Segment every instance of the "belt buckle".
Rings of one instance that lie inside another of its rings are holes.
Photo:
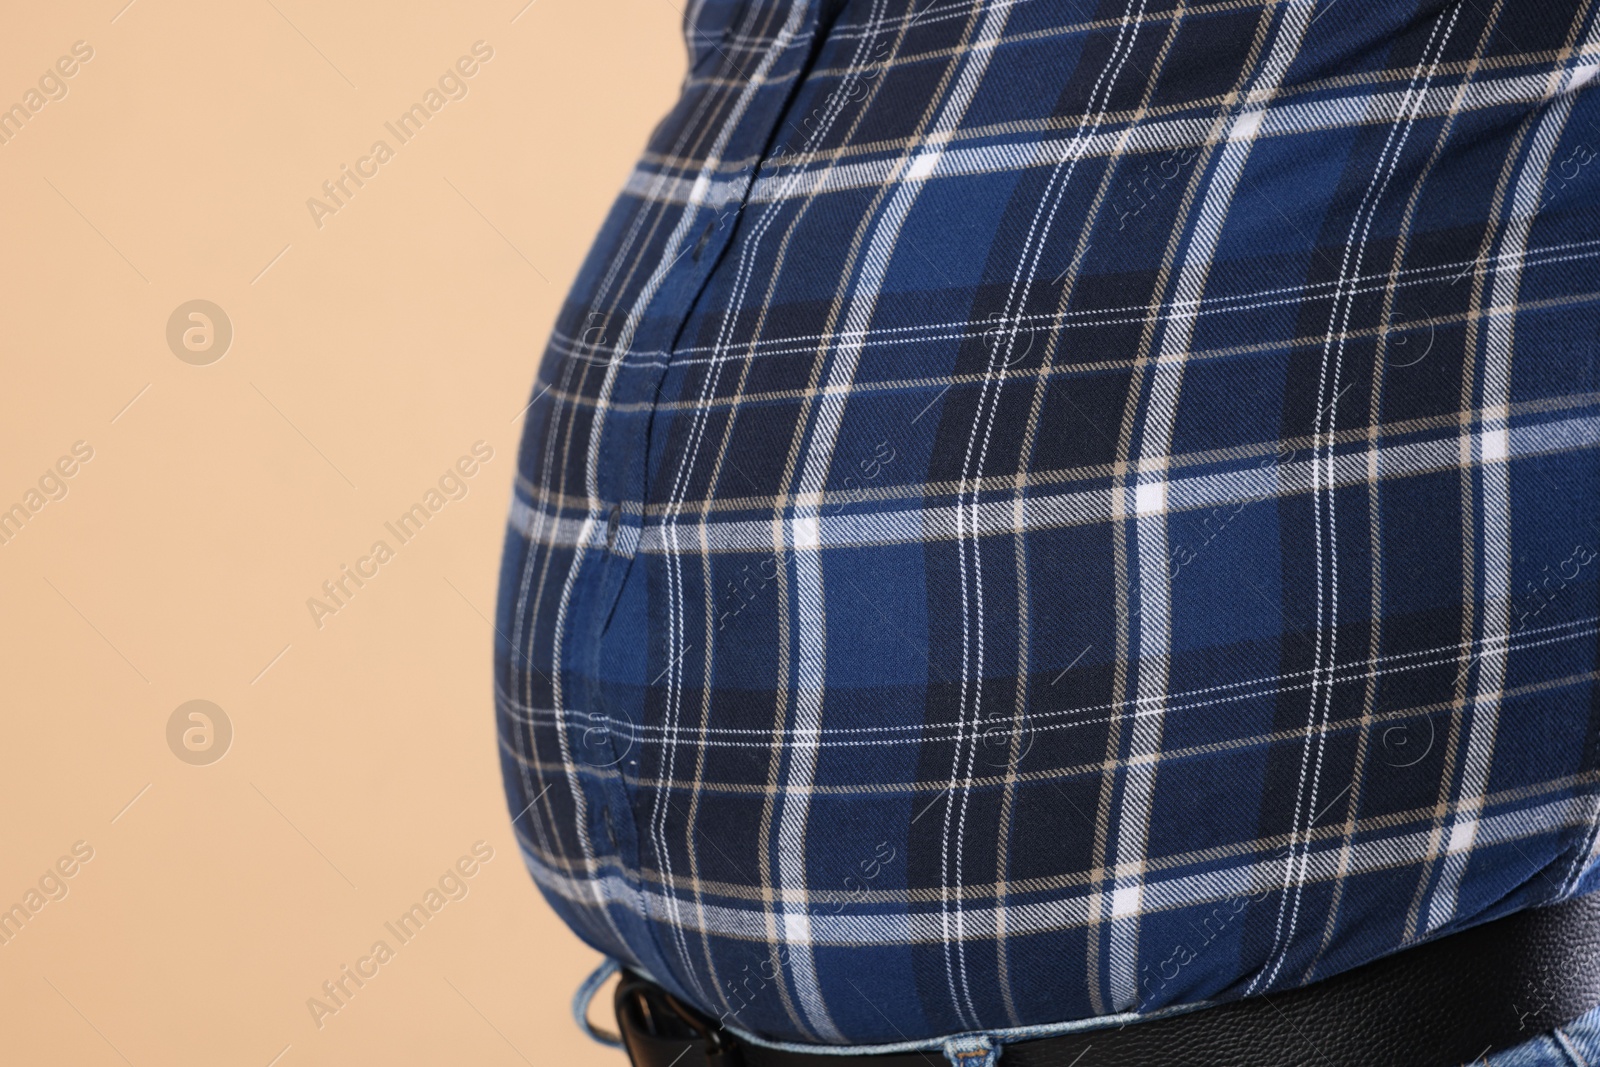
[[[702,1062],[708,1067],[742,1067],[743,1061],[737,1041],[726,1031],[654,983],[626,969],[613,997],[619,1031],[633,1067],[667,1067],[675,1062],[678,1067],[697,1067]],[[697,1049],[702,1058],[679,1059],[692,1049]]]

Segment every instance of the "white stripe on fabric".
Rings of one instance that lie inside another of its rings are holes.
[[[1319,791],[1333,696],[1333,673],[1337,664],[1338,608],[1339,599],[1336,488],[1332,475],[1346,333],[1355,298],[1338,299],[1346,278],[1359,278],[1372,222],[1413,128],[1416,115],[1414,107],[1404,121],[1390,126],[1367,188],[1351,219],[1338,276],[1339,282],[1322,347],[1317,399],[1317,424],[1313,429],[1322,457],[1312,467],[1319,476],[1326,465],[1329,481],[1312,496],[1316,566],[1316,620],[1314,673],[1290,832],[1290,853],[1268,966],[1263,965],[1245,989],[1246,995],[1272,986],[1295,940],[1309,855],[1310,830]],[[1460,12],[1459,4],[1450,11],[1448,23],[1436,18],[1422,54],[1434,56],[1421,92],[1415,95],[1419,102],[1443,55]],[[1294,861],[1303,816],[1307,841],[1298,872]],[[1420,66],[1407,89],[1408,98],[1414,92],[1421,74]],[[1324,673],[1328,684],[1317,685]]]
[[[683,702],[683,662],[689,652],[683,632],[685,600],[678,517],[705,439],[712,408],[705,402],[716,395],[728,354],[725,349],[738,317],[731,315],[722,320],[713,351],[712,372],[704,376],[687,443],[676,472],[660,527],[672,550],[667,553],[668,600],[666,720],[675,730]],[[770,209],[761,212],[741,248],[730,306],[742,307],[764,235],[778,215]],[[666,833],[670,786],[664,784],[656,793],[651,819],[651,831],[666,874],[671,877],[670,853]],[[836,91],[829,97],[824,119],[811,130],[804,143],[803,159],[829,133],[842,110],[845,94]],[[662,753],[662,782],[669,783],[675,776],[677,748],[675,731]],[[860,39],[851,74],[841,81],[840,89],[851,84],[865,53],[867,37]],[[708,629],[704,652],[708,676],[713,660],[714,632]],[[800,1031],[814,1040],[818,1035],[790,1010],[790,1017]],[[674,918],[673,929],[687,959],[680,919]],[[787,920],[783,929],[770,931],[787,943],[792,939]],[[709,943],[705,947],[706,967],[716,974]],[[724,991],[714,982],[724,1007],[731,1008]],[[815,1015],[810,1004],[802,1004],[808,1017]],[[709,676],[702,691],[709,700]],[[691,874],[696,870],[691,851]],[[685,831],[693,838],[693,825]],[[697,889],[696,906],[702,904]],[[703,541],[696,548],[704,553]]]
[[[768,729],[725,727],[696,730],[691,734],[699,745],[768,751],[773,745],[793,744],[796,740],[823,748],[840,748],[954,742],[958,736],[940,728],[928,729],[920,720],[914,723],[890,724],[868,727],[833,727],[811,731],[786,730],[776,742]],[[1373,661],[1339,664],[1333,681],[1343,684],[1457,663],[1467,651],[1475,658],[1493,648],[1508,652],[1549,646],[1590,637],[1600,631],[1600,615],[1526,630],[1527,639],[1480,642],[1386,656]],[[1312,675],[1322,673],[1310,669],[1165,695],[1162,714],[1199,710],[1240,702],[1270,699],[1312,689]],[[1029,726],[1036,734],[1103,724],[1115,717],[1133,718],[1149,714],[1135,699],[1031,713]],[[623,735],[629,742],[641,739],[653,741],[674,732],[662,726],[633,725],[626,731],[618,731],[613,718],[568,708],[565,718],[591,722]],[[554,709],[530,706],[496,688],[497,706],[509,715],[528,721],[555,720]],[[1557,681],[1560,686],[1589,684],[1593,674],[1576,674]],[[1266,740],[1266,735],[1251,734],[1241,738],[1219,738],[1217,742]],[[501,747],[509,756],[526,761],[528,757],[501,741]],[[1429,712],[1403,710],[1390,716],[1402,719]],[[753,740],[724,740],[749,735]]]
[[[776,60],[787,47],[807,11],[807,4],[794,4],[779,35],[742,90],[711,147],[702,167],[701,176],[708,183],[731,137]],[[588,510],[575,539],[589,545],[600,532],[601,504],[598,489],[599,448],[606,422],[605,412],[621,366],[620,358],[608,361],[590,428],[585,469]],[[616,351],[626,352],[647,309],[676,259],[676,253],[698,216],[692,200],[669,237],[658,264],[636,298],[621,329]],[[567,616],[576,583],[588,552],[574,552],[560,595],[552,634],[552,702],[559,715],[565,707],[563,688],[563,652],[567,637]],[[586,798],[569,748],[566,729],[557,729],[563,758],[568,768],[568,784],[574,802],[578,836],[583,848],[586,866],[593,870],[595,861],[586,826]],[[699,982],[695,969],[687,968],[693,981]],[[618,932],[618,942],[625,941]]]
[[[1480,461],[1481,511],[1482,633],[1487,637],[1509,633],[1511,586],[1511,514],[1509,461]],[[1488,785],[1506,666],[1506,651],[1502,645],[1482,656],[1471,706],[1467,747],[1447,842],[1456,840],[1477,817]],[[1480,457],[1484,439],[1497,439],[1506,432],[1505,411],[1509,402],[1516,313],[1514,307],[1521,281],[1521,271],[1514,265],[1494,271],[1492,306],[1501,310],[1489,318],[1485,328],[1482,397],[1483,429],[1478,435]],[[1518,180],[1501,246],[1516,252],[1526,247],[1527,237],[1538,210],[1549,165],[1576,98],[1569,92],[1561,92],[1540,120]],[[1461,880],[1477,842],[1473,838],[1465,849],[1450,849],[1429,906],[1426,931],[1433,932],[1454,918]],[[1583,48],[1586,52],[1600,42],[1600,19],[1595,19]],[[1550,76],[1555,84],[1575,80],[1558,72]]]
[[[862,345],[857,342],[840,345],[831,362],[826,390],[819,404],[800,479],[800,502],[794,509],[788,533],[794,557],[799,617],[795,721],[813,727],[820,724],[825,676],[824,596],[820,550],[808,537],[796,537],[797,531],[815,529],[819,518],[817,503],[831,465],[849,385],[853,381]],[[845,319],[845,327],[859,336],[868,325],[902,225],[927,176],[901,180],[873,229]],[[780,887],[804,887],[807,881],[804,844],[810,789],[818,755],[814,745],[798,746],[790,758],[779,824]],[[961,74],[924,140],[935,141],[957,126],[978,85],[1010,10],[992,8],[987,11]],[[814,967],[810,942],[789,953],[798,986],[803,968]],[[807,995],[821,1007],[821,995],[811,971],[812,989],[799,988],[804,1002]],[[785,913],[806,914],[806,905],[785,907]],[[822,1021],[834,1026],[823,1010]]]
[[[1250,140],[1319,133],[1331,129],[1392,123],[1411,110],[1404,89],[1248,109],[1242,113],[1256,127]],[[1537,103],[1573,95],[1583,83],[1577,76],[1594,68],[1577,66],[1567,83],[1556,83],[1544,73],[1484,79],[1471,85],[1456,104],[1457,86],[1431,88],[1416,105],[1421,118]],[[955,178],[1055,165],[1063,137],[1035,132],[1013,141],[944,150],[930,178]],[[788,174],[759,177],[749,192],[748,203],[887,184],[897,160],[890,159],[840,165],[813,175],[802,171],[800,182],[787,186]],[[1127,153],[1138,154],[1204,145],[1213,122],[1210,117],[1158,121],[1138,125],[1128,136]],[[685,203],[701,178],[669,177],[658,187],[664,173],[655,167],[641,166],[632,171],[622,191],[631,196],[675,203]],[[714,209],[745,197],[745,184],[741,179],[706,178],[701,204]],[[1108,156],[1118,145],[1124,133],[1112,131],[1089,136],[1079,154],[1085,156]],[[792,165],[784,158],[769,161],[786,169]]]
[[[1150,915],[1181,908],[1218,904],[1280,888],[1287,858],[1267,858],[1198,874],[1145,882],[1140,901],[1141,914]],[[805,933],[807,946],[873,948],[909,944],[938,944],[945,935],[941,913],[929,910],[907,914],[861,915],[812,915]],[[1563,798],[1482,818],[1476,830],[1478,845],[1504,845],[1587,826],[1592,800],[1585,796]],[[1413,866],[1429,854],[1431,833],[1426,828],[1362,841],[1352,846],[1344,877]],[[1012,934],[1031,935],[1085,926],[1092,915],[1093,893],[1007,906],[1007,930]],[[765,944],[767,911],[759,905],[740,907],[724,904],[705,904],[706,933]],[[607,903],[635,911],[642,900],[646,919],[669,922],[672,908],[659,886],[647,886],[639,896],[612,869],[594,879]],[[586,879],[576,879],[543,863],[518,835],[525,865],[541,887],[578,907],[592,906],[592,892]],[[1332,839],[1311,853],[1307,866],[1307,881],[1320,883],[1340,876],[1340,841]],[[972,908],[967,917],[979,936],[992,936],[997,927],[993,908]]]
[[[1334,281],[1251,291],[1237,294],[1211,293],[1196,301],[1173,300],[1155,306],[1160,310],[1152,317],[1149,306],[1053,311],[986,320],[979,330],[966,320],[868,328],[860,339],[869,347],[984,339],[1001,326],[1034,333],[1165,320],[1176,310],[1198,305],[1196,315],[1226,314],[1295,305],[1333,298]],[[1445,278],[1459,278],[1476,267],[1490,268],[1510,255],[1494,254],[1483,259],[1404,269],[1394,273],[1394,290],[1428,287]],[[1543,246],[1516,257],[1524,268],[1572,263],[1600,255],[1600,238]],[[824,337],[817,334],[798,334],[749,341],[755,357],[809,354]],[[615,356],[615,348],[592,346],[557,330],[552,333],[552,344],[562,353]],[[1360,276],[1360,287],[1343,286],[1345,296],[1384,292],[1390,288],[1389,274]],[[684,356],[688,353],[711,352],[711,346],[702,345],[677,348],[670,359],[674,366],[706,365],[713,361],[711,356]],[[667,366],[667,353],[634,351],[626,354],[629,365]],[[1428,325],[1429,319],[1391,324],[1390,333]],[[837,343],[849,339],[847,330],[829,334],[826,339]],[[1532,307],[1551,306],[1544,301],[1532,301]],[[1080,368],[1065,368],[1063,374],[1079,372]],[[886,382],[857,383],[882,387]],[[1585,302],[1594,294],[1577,294]],[[564,397],[582,403],[584,398]]]
[[[941,903],[954,917],[954,936],[945,941],[945,954],[954,1004],[957,972],[961,987],[961,1002],[956,1004],[958,1015],[973,1030],[983,1025],[971,997],[962,895],[970,791],[965,784],[975,765],[983,699],[985,635],[984,592],[981,545],[977,522],[982,474],[998,412],[1003,379],[995,379],[996,362],[1002,358],[1000,343],[991,345],[961,468],[962,497],[971,478],[970,505],[957,504],[958,565],[962,608],[962,668],[956,744],[952,754],[951,787],[962,781],[958,796],[944,808],[941,883],[955,892]],[[1014,270],[1003,310],[1007,321],[1015,322],[1036,275],[1045,242],[1081,155],[1081,136],[1064,145],[1043,194],[1039,198]],[[1106,61],[1088,94],[1089,107],[1101,101],[1091,128],[1098,128],[1118,80],[1138,40],[1138,26],[1145,6],[1141,0],[1138,10],[1124,15]],[[1008,974],[1002,965],[1002,1000],[1017,1025]],[[965,530],[959,528],[967,506],[971,507],[973,521],[969,572]],[[1009,364],[1018,332],[1012,327],[1005,338],[1004,360]],[[998,847],[1008,849],[1010,842],[1001,841]],[[956,970],[949,972],[953,956]]]
[[[1140,472],[1128,490],[1135,525],[1140,612],[1136,691],[1141,700],[1159,702],[1168,686],[1171,628],[1166,510],[1139,515],[1139,489],[1166,479],[1165,464],[1158,461],[1170,453],[1184,368],[1194,323],[1193,313],[1172,317],[1163,329],[1140,441]],[[1116,871],[1111,906],[1108,960],[1112,1009],[1128,1010],[1138,1006],[1138,970],[1139,910],[1118,909],[1119,902],[1141,894],[1150,813],[1162,736],[1162,714],[1138,720],[1129,739],[1128,770],[1116,818]],[[1210,178],[1175,287],[1178,298],[1194,302],[1200,297],[1245,164],[1261,125],[1253,118],[1264,108],[1249,103],[1231,122],[1241,135],[1224,146]],[[1267,57],[1245,100],[1269,101],[1297,53],[1316,3],[1288,4],[1282,16]]]
[[[955,539],[958,527],[955,505],[812,517],[806,529],[808,540],[822,551]],[[1165,507],[1168,513],[1259,502],[1307,493],[1316,485],[1312,459],[1274,466],[1177,478],[1165,482]],[[1485,452],[1484,433],[1467,434],[1341,454],[1334,458],[1332,484],[1339,486],[1362,484],[1370,477],[1395,480],[1461,467],[1465,455],[1476,462]],[[983,536],[1006,536],[1021,530],[1045,530],[1110,521],[1114,510],[1107,490],[1084,490],[1027,498],[1019,514],[1011,500],[981,502],[977,509],[976,530]],[[1509,460],[1600,447],[1600,415],[1511,427],[1502,442]],[[682,525],[682,529],[704,537],[711,552],[771,552],[771,523],[758,520],[728,520]],[[604,533],[588,526],[586,517],[567,515],[547,520],[541,543],[559,546],[602,543]],[[668,547],[659,527],[621,526],[613,550],[621,555],[666,553]],[[545,511],[519,498],[512,504],[508,525],[513,531],[533,541]],[[1498,431],[1492,431],[1491,451],[1503,445]],[[969,510],[966,528],[970,535],[974,521]]]

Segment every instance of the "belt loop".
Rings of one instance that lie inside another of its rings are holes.
[[[986,1034],[956,1036],[948,1039],[942,1045],[942,1051],[952,1067],[996,1067],[1003,1047],[994,1044]]]
[[[623,1044],[619,1035],[593,1027],[588,1020],[588,1009],[592,1000],[603,984],[619,970],[619,963],[608,957],[580,984],[575,993],[571,1005],[574,1018],[579,1028],[594,1041],[607,1047],[622,1048]]]

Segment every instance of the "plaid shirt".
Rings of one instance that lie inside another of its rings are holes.
[[[877,1045],[1134,1016],[1300,986],[1440,934],[1600,886],[1600,345],[1600,3],[1102,0],[688,0],[688,78],[611,211],[559,317],[527,411],[500,585],[495,692],[504,778],[525,863],[552,906],[587,941],[743,1032],[782,1042]]]

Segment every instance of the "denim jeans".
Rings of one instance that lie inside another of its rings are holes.
[[[1477,1062],[1493,1067],[1600,1067],[1600,1008],[1596,1008],[1571,1023]]]

